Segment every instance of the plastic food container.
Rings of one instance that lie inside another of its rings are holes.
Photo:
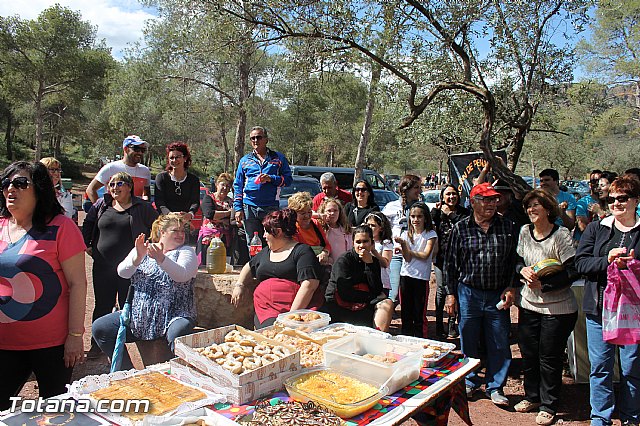
[[[290,328],[306,331],[312,331],[326,326],[330,323],[331,319],[330,315],[324,313],[306,309],[302,309],[283,313],[278,315],[276,322]],[[303,320],[307,315],[318,316],[318,318],[314,320],[308,321]],[[302,319],[300,320],[292,319],[293,315]]]
[[[335,338],[339,338],[344,337],[350,334],[361,334],[376,337],[382,339],[387,339],[391,337],[390,333],[383,332],[369,327],[359,326],[347,323],[332,323],[313,332],[312,337],[328,337],[335,336]]]
[[[387,383],[389,393],[393,393],[411,383],[419,378],[422,364],[423,349],[415,345],[411,345],[390,339],[382,339],[372,336],[353,334],[325,344],[323,348],[326,366],[344,372],[349,372],[357,376],[369,378],[377,383]],[[392,357],[397,361],[393,363],[381,362],[363,357],[367,354]]]
[[[456,348],[455,344],[433,340],[401,335],[391,337],[391,339],[401,342],[418,346],[424,349],[423,358],[425,368],[426,367],[430,367],[436,364],[449,353]]]
[[[350,373],[324,367],[316,367],[291,377],[284,382],[285,387],[290,397],[298,401],[303,402],[313,401],[326,407],[342,418],[351,418],[371,408],[384,396],[388,393],[388,388],[377,381]],[[337,403],[330,397],[321,396],[311,391],[302,389],[298,386],[311,376],[323,371],[327,371],[337,373],[344,376],[372,386],[377,389],[377,392],[359,401],[351,403]]]

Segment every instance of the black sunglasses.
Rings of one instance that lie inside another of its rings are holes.
[[[147,151],[146,147],[138,146],[132,146],[131,149],[135,152],[141,153],[145,153]]]
[[[368,192],[368,189],[365,187],[355,187],[354,190],[354,192]]]
[[[4,190],[8,189],[10,185],[14,185],[12,186],[17,189],[23,190],[27,188],[31,182],[27,177],[17,177],[12,180],[8,178],[3,179],[1,184],[2,190]]]
[[[125,184],[127,184],[127,182],[122,181],[113,182],[113,181],[108,183],[110,188],[121,187]]]
[[[605,198],[605,200],[607,203],[608,204],[612,204],[616,201],[618,201],[620,203],[626,203],[631,197],[627,195],[619,195],[621,196],[613,197],[609,196]]]
[[[264,136],[262,135],[258,135],[256,136],[252,136],[251,135],[250,140],[260,140],[264,138]]]

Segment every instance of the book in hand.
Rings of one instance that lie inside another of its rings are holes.
[[[533,265],[532,264],[532,268],[539,278],[548,276],[553,275],[563,270],[563,266],[561,262],[557,259],[552,258],[548,258],[540,261]]]

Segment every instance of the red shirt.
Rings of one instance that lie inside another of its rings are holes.
[[[352,196],[350,192],[343,190],[339,188],[336,188],[337,192],[337,198],[342,202],[343,206],[352,201]],[[317,211],[319,207],[322,202],[327,196],[324,192],[321,192],[315,196],[313,200],[313,204],[312,209],[313,211]]]

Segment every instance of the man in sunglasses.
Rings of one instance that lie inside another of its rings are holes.
[[[134,185],[134,195],[142,198],[148,200],[150,195],[150,190],[151,174],[149,168],[142,164],[143,159],[148,147],[147,142],[135,135],[130,135],[125,138],[122,143],[124,154],[123,159],[109,163],[102,167],[95,177],[88,186],[86,191],[88,196],[92,203],[96,202],[99,197],[97,190],[107,183],[113,175],[119,172],[125,172],[132,176]]]
[[[602,173],[602,170],[592,170],[589,180],[590,194],[577,201],[576,208],[576,228],[574,234],[574,240],[579,241],[586,227],[593,219],[595,215],[592,211],[592,206],[598,203],[599,193],[598,183]]]
[[[250,140],[253,150],[241,158],[236,173],[233,185],[235,218],[238,226],[244,225],[248,244],[256,231],[264,247],[266,243],[263,236],[264,232],[262,221],[267,214],[279,209],[279,200],[280,188],[292,184],[292,174],[288,162],[283,154],[267,148],[268,138],[267,129],[257,126],[250,130]]]

